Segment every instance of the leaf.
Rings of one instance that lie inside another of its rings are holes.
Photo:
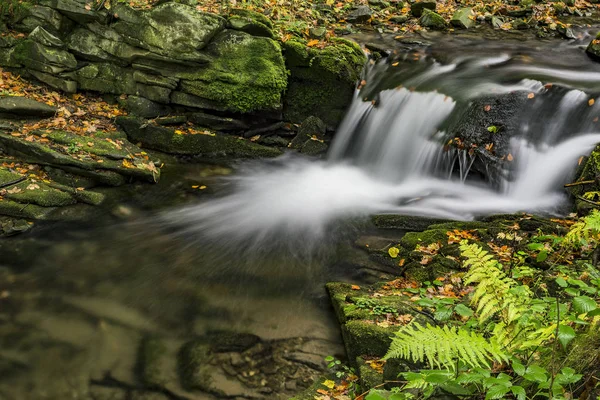
[[[578,296],[573,299],[572,305],[575,311],[579,313],[586,313],[595,309],[598,308],[595,300],[587,296]]]
[[[361,289],[360,286],[356,285],[352,285],[351,288],[351,290],[359,290]]]
[[[512,365],[513,370],[517,375],[522,376],[525,374],[526,370],[525,366],[519,362],[514,361]]]
[[[322,385],[330,389],[333,389],[335,386],[335,382],[332,380],[324,380],[326,381],[322,382]]]
[[[395,258],[397,257],[399,253],[399,249],[396,247],[392,247],[388,249],[388,254],[391,256],[389,257]]]
[[[565,279],[558,277],[555,281],[559,286],[563,288],[568,287],[568,284]]]
[[[367,396],[366,395],[365,400],[386,400],[386,398],[381,395],[379,391],[371,390]]]
[[[510,390],[510,386],[502,385],[494,385],[487,390],[485,399],[500,399],[505,398],[505,396]]]
[[[307,44],[308,47],[312,47],[316,46],[319,42],[319,40],[317,39],[312,39],[314,40],[310,40]]]
[[[486,129],[491,133],[497,133],[498,129],[496,126],[490,126]]]
[[[548,256],[548,252],[544,250],[545,251],[540,251],[537,256],[536,259],[537,262],[542,262],[546,260]]]
[[[576,336],[576,334],[573,328],[567,325],[560,325],[558,329],[558,339],[559,341],[563,346],[565,348],[567,347],[568,343],[572,341]]]
[[[464,317],[468,317],[472,316],[474,312],[468,307],[463,304],[459,304],[455,307],[454,311],[459,315]]]
[[[595,100],[593,99],[589,99],[588,104],[589,106],[593,106],[595,104]]]
[[[527,96],[528,99],[533,99],[535,96],[535,94],[533,93],[529,93]]]
[[[513,386],[510,388],[512,393],[516,396],[517,400],[525,400],[526,398],[526,393],[524,388],[520,386]]]

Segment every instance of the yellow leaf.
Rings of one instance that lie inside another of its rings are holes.
[[[399,253],[399,249],[395,247],[392,247],[388,249],[388,254],[391,256],[389,257],[395,258],[397,257]]]
[[[319,40],[317,39],[312,39],[314,40],[310,40],[307,44],[308,47],[312,47],[316,46],[319,42]]]
[[[335,382],[331,380],[326,380],[321,384],[323,385],[330,389],[333,389],[335,386]]]
[[[356,285],[352,285],[351,288],[353,290],[360,290],[360,286]]]
[[[527,96],[528,99],[533,99],[535,96],[535,94],[533,93],[529,93]]]
[[[595,101],[594,99],[590,99],[588,102],[589,106],[590,106],[594,105]]]

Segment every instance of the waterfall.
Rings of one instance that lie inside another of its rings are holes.
[[[600,130],[595,128],[600,109],[591,95],[584,92],[585,87],[574,87],[576,72],[547,67],[515,64],[515,58],[508,55],[459,57],[447,66],[434,61],[400,75],[388,65],[376,64],[365,72],[365,77],[380,86],[385,73],[406,83],[401,87],[379,90],[372,100],[364,98],[369,88],[357,92],[324,160],[307,159],[291,153],[273,161],[248,164],[242,172],[229,179],[230,193],[222,197],[169,213],[168,220],[198,234],[257,242],[276,237],[309,236],[316,239],[325,233],[328,223],[340,218],[384,212],[466,220],[494,213],[528,212],[550,214],[559,214],[567,209],[569,199],[562,186],[572,178],[580,157],[588,154],[600,140]],[[448,126],[454,116],[464,111],[472,101],[485,95],[516,92],[530,93],[531,102],[520,110],[518,128],[512,134],[509,145],[510,157],[488,156],[483,151],[475,152],[469,148],[448,148]],[[600,72],[587,71],[580,78],[586,84],[600,82]],[[550,90],[541,78],[561,84]]]

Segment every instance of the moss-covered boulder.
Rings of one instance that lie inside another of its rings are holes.
[[[442,30],[446,28],[447,24],[443,17],[435,12],[426,8],[422,10],[422,14],[418,22],[424,27],[430,28],[436,30]]]
[[[57,108],[25,97],[13,96],[0,96],[0,116],[6,118],[6,117],[13,118],[46,118],[54,116],[57,111]]]
[[[410,7],[411,13],[414,17],[419,17],[423,14],[423,10],[427,9],[430,10],[435,10],[437,5],[435,0],[424,0],[420,1],[416,1],[412,3]]]
[[[355,87],[365,62],[366,58],[362,50],[356,43],[342,39],[335,39],[333,45],[320,49],[309,47],[297,40],[292,40],[282,43],[287,67],[290,71],[290,80],[284,99],[284,115],[287,120],[298,123],[310,116],[317,116],[330,127],[335,128],[344,116],[346,109],[352,100]]]
[[[125,41],[134,46],[149,50],[161,55],[178,60],[197,61],[203,61],[198,52],[206,46],[216,34],[222,30],[225,24],[225,20],[219,16],[198,11],[195,7],[173,2],[168,2],[157,6],[147,11],[136,11],[125,5],[120,4],[115,8],[115,12],[119,17],[119,21],[112,25],[113,29],[122,35]]]
[[[133,117],[118,117],[117,122],[126,133],[130,141],[141,144],[146,147],[173,154],[184,155],[192,155],[201,158],[213,159],[228,158],[244,158],[273,157],[281,154],[280,150],[256,144],[248,140],[236,137],[214,133],[207,130],[190,132],[169,128],[148,123],[141,119]]]
[[[28,39],[19,42],[15,47],[13,53],[13,60],[26,68],[47,73],[53,74],[75,69],[77,66],[77,61],[72,54],[59,48],[46,46],[35,41]]]
[[[404,315],[407,322],[416,319],[423,322],[421,316],[406,297],[399,295],[382,296],[374,295],[382,285],[377,285],[367,288],[363,288],[343,283],[327,283],[327,289],[339,322],[342,328],[342,333],[349,361],[354,364],[359,356],[369,356],[382,357],[386,354],[390,344],[392,335],[403,323],[401,322],[396,323],[387,318],[387,314]]]

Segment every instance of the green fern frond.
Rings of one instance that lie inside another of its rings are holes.
[[[571,226],[570,230],[565,237],[565,243],[572,245],[579,245],[583,241],[589,241],[594,235],[598,235],[600,232],[600,212],[597,210],[593,210],[589,215],[583,218],[578,222]]]
[[[523,286],[513,279],[507,276],[502,269],[502,265],[486,251],[476,244],[469,244],[464,240],[460,246],[462,256],[467,258],[464,264],[470,268],[465,277],[465,284],[477,283],[471,302],[476,306],[480,324],[483,323],[501,311],[503,318],[507,324],[519,318],[527,309],[532,294],[527,286]],[[510,290],[518,286],[522,288],[517,295]]]
[[[446,326],[442,327],[429,325],[423,326],[418,323],[413,323],[403,327],[396,333],[389,350],[384,359],[399,358],[410,360],[414,362],[428,362],[431,368],[446,368],[454,370],[458,361],[470,367],[484,367],[489,368],[490,361],[504,362],[508,360],[507,356],[500,345],[493,339],[489,340],[478,333],[462,328]]]

